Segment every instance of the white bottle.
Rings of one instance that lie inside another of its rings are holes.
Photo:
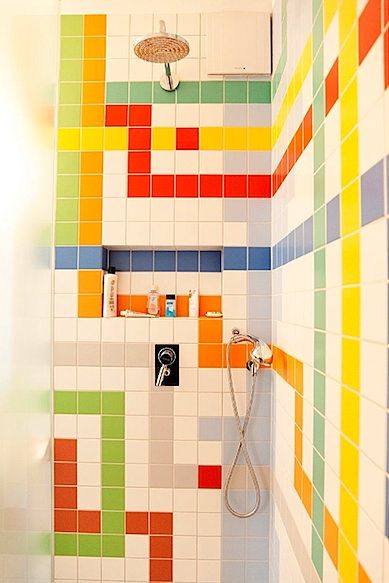
[[[159,314],[160,310],[159,301],[159,295],[157,286],[153,284],[148,294],[147,309],[148,314],[153,315],[155,316]]]
[[[109,267],[108,272],[104,275],[104,279],[103,304],[103,317],[107,318],[110,317],[117,317],[117,283],[118,277],[116,274],[116,269],[113,267]]]
[[[193,317],[197,318],[199,314],[199,297],[198,290],[194,289],[195,290],[189,290],[189,317]]]

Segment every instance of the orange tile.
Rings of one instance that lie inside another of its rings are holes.
[[[287,383],[293,387],[295,386],[295,360],[292,356],[288,355],[286,355],[286,379]]]
[[[102,198],[84,198],[80,200],[80,221],[102,221]]]
[[[325,547],[335,567],[339,566],[338,565],[338,540],[339,534],[338,527],[332,517],[327,508],[325,508],[324,517],[324,541]]]
[[[118,295],[117,297],[118,311],[118,315],[123,310],[131,309],[131,296],[129,295]]]
[[[296,392],[295,393],[295,422],[297,426],[301,429],[303,428],[303,400],[300,394]]]
[[[150,558],[155,559],[167,559],[172,558],[173,554],[172,545],[172,536],[150,536]]]
[[[80,197],[98,197],[102,196],[102,174],[87,174],[85,175],[81,175],[80,180]]]
[[[173,535],[173,516],[171,512],[150,512],[150,534],[159,535]]]
[[[301,361],[297,360],[295,362],[295,387],[299,394],[303,395],[303,364]]]
[[[88,294],[80,294],[78,297],[78,317],[101,317],[102,313],[102,298],[101,294],[97,295]]]
[[[99,58],[103,59],[106,55],[106,40],[104,36],[99,37],[85,37],[84,42],[84,48],[83,59],[94,59]]]
[[[245,344],[236,344],[231,346],[230,357],[230,364],[232,368],[245,368],[249,357],[249,346],[251,345]],[[223,356],[223,367],[227,366],[226,351],[226,345],[224,345]]]
[[[371,579],[369,577],[365,571],[361,564],[358,564],[358,583],[372,583]]]
[[[106,15],[101,15],[92,14],[84,16],[84,36],[101,36],[106,34]]]
[[[105,83],[93,82],[83,83],[82,100],[82,104],[104,104],[105,100]]]
[[[104,126],[104,120],[105,112],[104,105],[82,105],[82,126],[91,127],[99,127]]]
[[[79,245],[100,245],[102,238],[102,224],[97,222],[81,222],[79,228]]]
[[[295,457],[294,468],[294,486],[300,498],[302,498],[302,468],[300,464]]]
[[[54,508],[59,509],[77,509],[77,486],[54,486]]]
[[[150,559],[150,582],[157,583],[172,582],[172,560],[162,559]]]
[[[54,461],[69,461],[77,462],[77,439],[60,439],[56,438],[54,441]]]
[[[68,532],[77,533],[77,510],[54,510],[54,532]]]
[[[103,152],[81,152],[81,174],[103,174]]]
[[[142,534],[146,535],[149,534],[149,517],[148,512],[126,512],[126,534]]]
[[[101,514],[99,510],[78,510],[78,532],[85,533],[101,533]]]
[[[214,319],[201,318],[199,321],[199,343],[221,343],[223,338],[223,323],[222,319]]]
[[[176,311],[177,317],[188,317],[189,315],[189,296],[179,295],[176,299]]]
[[[78,273],[78,285],[79,293],[98,294],[102,293],[102,271],[100,270],[93,271],[85,270],[79,270]]]
[[[302,501],[310,517],[311,515],[312,517],[312,484],[305,472],[302,469]]]
[[[280,349],[278,357],[278,371],[277,371],[280,375],[280,376],[286,380],[287,364],[286,353]]]
[[[83,78],[84,82],[93,81],[105,81],[105,59],[90,59],[83,62]]]
[[[209,311],[217,311],[221,312],[221,296],[203,296],[199,295],[199,312],[200,316],[205,316],[205,313]]]
[[[143,295],[132,295],[131,294],[130,299],[131,310],[139,312],[146,313],[147,311],[147,296]]]
[[[199,360],[199,368],[222,368],[223,364],[223,344],[199,344],[199,350],[198,354]]]
[[[302,464],[302,453],[303,445],[302,432],[296,425],[295,427],[295,456],[299,463]]]
[[[77,463],[64,462],[54,462],[54,485],[77,485]]]

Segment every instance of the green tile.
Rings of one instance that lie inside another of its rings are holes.
[[[223,81],[201,81],[201,103],[223,103]]]
[[[106,102],[109,104],[114,103],[118,104],[123,103],[128,103],[128,82],[107,82],[106,87]]]
[[[60,63],[60,81],[82,81],[82,60],[62,60]]]
[[[323,536],[323,532],[324,514],[324,504],[322,500],[314,488],[313,490],[313,509],[312,520],[317,532],[322,540]]]
[[[102,416],[102,439],[124,439],[124,421],[123,417],[115,416]]]
[[[58,109],[58,127],[80,127],[81,113],[81,105],[60,105]]]
[[[323,45],[322,45],[318,51],[312,66],[313,84],[313,94],[315,95],[324,80]]]
[[[123,441],[113,440],[102,440],[102,462],[109,463],[124,463],[125,459],[125,450]]]
[[[78,394],[78,414],[101,414],[101,393],[94,391],[79,391]]]
[[[323,166],[314,174],[314,209],[316,210],[324,204],[325,200],[325,166]]]
[[[54,554],[57,556],[77,556],[77,534],[63,534],[55,533],[54,538]]]
[[[314,371],[314,407],[325,416],[325,375],[317,371]]]
[[[247,103],[247,81],[225,81],[225,103]]]
[[[321,289],[325,288],[326,284],[326,269],[325,252],[324,248],[314,252],[314,285],[315,289]]]
[[[124,415],[124,392],[102,392],[102,413],[109,415]]]
[[[314,526],[312,526],[312,536],[311,551],[312,561],[320,579],[323,580],[323,544],[318,535],[316,531]]]
[[[325,154],[324,141],[324,126],[323,124],[314,136],[314,173],[323,165],[324,161]]]
[[[181,81],[176,92],[177,94],[177,103],[199,103],[200,99],[199,95],[200,91],[199,86],[199,82],[193,81]]]
[[[102,487],[102,510],[124,510],[125,504],[125,488],[106,487]]]
[[[152,103],[152,82],[145,81],[145,82],[142,81],[138,82],[130,82],[130,102],[133,103],[148,103],[146,104]]]
[[[325,330],[326,322],[326,293],[323,289],[319,291],[315,291],[314,306],[314,319],[315,325],[314,323],[316,329]]]
[[[102,529],[103,533],[110,534],[124,534],[125,530],[125,515],[123,512],[107,511],[102,511]]]
[[[315,411],[314,413],[313,434],[314,446],[321,455],[324,456],[324,446],[325,448],[324,442],[325,434],[324,417],[319,413]]]
[[[103,463],[101,470],[102,482],[102,486],[116,486],[121,487],[119,486],[124,486],[124,464],[109,464]]]
[[[74,83],[60,83],[59,100],[59,104],[81,104],[81,99],[82,87],[81,83],[72,82]]]
[[[77,245],[78,241],[78,223],[62,222],[57,222],[55,230],[55,245]]]
[[[59,152],[57,155],[57,174],[78,174],[79,170],[79,162],[80,156],[78,152]]]
[[[319,331],[315,331],[314,336],[314,367],[321,372],[325,372],[325,362],[326,358],[325,341],[325,333]]]
[[[319,89],[314,99],[313,104],[313,129],[314,135],[316,132],[322,124],[324,120],[324,84],[322,84]]]
[[[317,13],[318,11],[322,6],[323,0],[313,0],[312,3],[312,21],[314,21]]]
[[[78,199],[70,198],[58,198],[56,205],[56,217],[57,221],[78,221],[78,206],[79,202]]]
[[[83,41],[82,37],[65,37],[61,39],[60,48],[60,55],[61,59],[82,59],[82,41]]]
[[[97,534],[78,534],[78,555],[86,557],[101,557],[101,535]]]
[[[324,462],[322,457],[314,450],[313,453],[313,484],[316,489],[321,497],[324,498]]]
[[[78,175],[59,175],[57,178],[57,197],[63,198],[70,197],[78,197],[79,193],[79,179]]]
[[[125,537],[120,535],[114,535],[106,534],[102,536],[102,557],[125,557]]]
[[[248,87],[249,89],[249,103],[262,103],[271,104],[271,83],[268,81],[249,81]]]
[[[54,391],[54,414],[77,414],[77,393],[74,391]]]
[[[157,103],[160,104],[165,103],[170,104],[175,103],[176,95],[175,91],[172,92],[166,91],[161,87],[159,82],[153,82],[153,103]]]
[[[313,25],[312,34],[312,42],[313,56],[315,56],[320,47],[323,40],[323,7],[321,6],[318,11],[317,16]]]
[[[60,24],[61,36],[82,36],[83,32],[83,15],[61,15]]]
[[[325,245],[326,239],[326,209],[323,205],[320,209],[315,212],[314,217],[314,248],[316,249]]]

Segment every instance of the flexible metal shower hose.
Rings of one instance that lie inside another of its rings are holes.
[[[236,517],[241,518],[248,518],[254,515],[260,507],[261,501],[261,495],[259,483],[247,448],[246,437],[247,428],[250,420],[251,412],[254,399],[255,387],[257,373],[257,369],[252,369],[252,377],[249,401],[243,423],[241,422],[234,389],[230,363],[230,356],[231,346],[234,342],[232,338],[227,345],[226,355],[227,365],[227,373],[233,411],[239,435],[239,444],[232,464],[226,479],[224,491],[224,499],[225,505],[229,512]],[[247,512],[241,513],[234,509],[229,500],[229,495],[232,477],[237,465],[239,457],[242,452],[255,490],[255,503],[252,509]]]

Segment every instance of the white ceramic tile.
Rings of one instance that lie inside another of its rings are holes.
[[[193,127],[195,128],[199,127],[199,120],[200,108],[199,104],[176,104],[176,126],[179,128]]]
[[[102,229],[102,239],[103,245],[112,246],[118,245],[118,246],[126,244],[126,225],[125,220],[123,215],[123,220],[114,222],[103,222]]]

